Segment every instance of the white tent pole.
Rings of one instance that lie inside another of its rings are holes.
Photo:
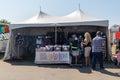
[[[79,11],[80,9],[80,2],[79,4]]]

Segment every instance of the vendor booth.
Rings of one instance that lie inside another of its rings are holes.
[[[65,63],[70,64],[71,62],[70,50],[70,46],[69,41],[72,35],[76,33],[77,37],[82,36],[84,39],[84,33],[86,32],[90,32],[92,37],[92,39],[95,35],[96,31],[100,30],[101,31],[104,33],[105,41],[106,41],[105,54],[107,54],[107,37],[106,39],[108,32],[108,20],[103,20],[94,18],[87,15],[82,11],[80,10],[78,10],[66,16],[61,17],[57,17],[51,16],[41,11],[40,12],[38,15],[36,15],[29,19],[20,23],[10,25],[10,36],[11,34],[7,47],[4,58],[6,60],[13,58],[23,59],[26,55],[28,57],[32,56],[34,57],[33,59],[36,64],[61,63]]]

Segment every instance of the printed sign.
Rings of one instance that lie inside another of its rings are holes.
[[[70,56],[68,51],[61,51],[63,52],[59,51],[55,51],[47,52],[42,52],[36,51],[35,62],[36,63],[40,64],[41,62],[42,64],[49,63],[70,63]]]

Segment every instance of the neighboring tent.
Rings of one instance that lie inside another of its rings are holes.
[[[82,10],[78,10],[68,15],[61,17],[51,16],[41,11],[40,12],[38,15],[36,15],[29,19],[25,21],[19,23],[13,24],[10,25],[10,32],[11,30],[10,34],[13,35],[12,31],[15,30],[13,31],[23,28],[25,29],[20,31],[23,31],[23,33],[27,33],[27,31],[25,32],[24,30],[28,28],[30,28],[30,30],[34,30],[32,28],[38,27],[39,29],[39,27],[43,28],[47,27],[46,28],[50,27],[54,28],[55,27],[65,27],[69,28],[69,26],[79,27],[84,26],[89,26],[94,28],[94,26],[99,27],[100,27],[104,28],[105,32],[107,32],[108,26],[108,20],[97,19],[89,16],[85,14]],[[14,53],[12,52],[15,52],[12,48],[14,43],[11,43],[11,40],[13,40],[13,37],[10,37],[9,44],[8,43],[4,58],[6,61],[6,59],[10,59],[10,55]]]

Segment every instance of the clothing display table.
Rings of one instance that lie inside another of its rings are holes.
[[[56,64],[60,63],[64,63],[69,64],[71,63],[70,55],[69,51],[41,51],[38,49],[36,49],[36,51],[35,55],[36,53],[35,58],[35,64],[55,64],[56,62]]]

